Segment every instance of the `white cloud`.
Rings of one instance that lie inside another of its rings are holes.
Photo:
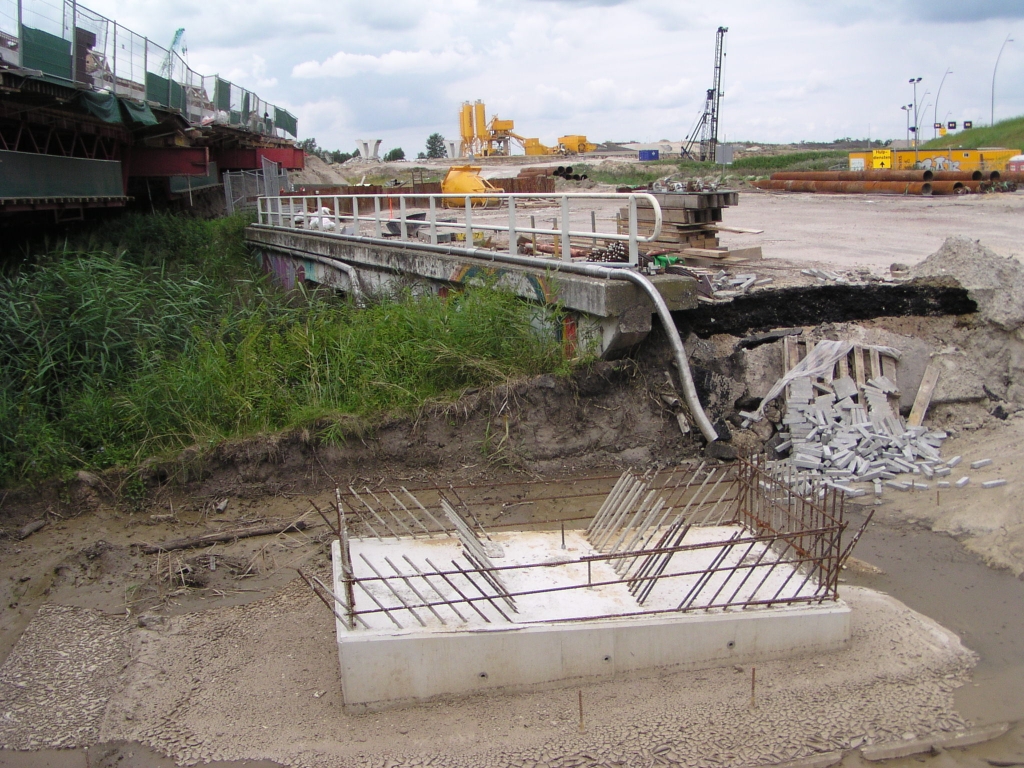
[[[437,74],[452,70],[467,63],[469,56],[449,48],[439,51],[422,50],[408,51],[392,50],[381,55],[358,54],[339,51],[322,62],[306,61],[293,67],[292,76],[299,78],[309,78],[330,77],[345,78],[365,73],[371,73],[388,76],[415,74]]]
[[[1020,85],[1024,78],[1024,4],[1019,0],[829,0],[724,0],[712,6],[696,0],[440,0],[391,0],[387,3],[341,0],[285,8],[274,0],[184,0],[176,6],[152,0],[82,0],[88,6],[165,45],[182,22],[186,25],[191,65],[204,74],[219,74],[296,113],[301,136],[315,136],[323,147],[351,149],[355,138],[383,137],[390,145],[419,150],[428,134],[457,135],[457,108],[463,100],[484,99],[489,114],[515,120],[517,132],[550,143],[566,133],[581,133],[596,141],[679,139],[688,133],[711,85],[716,27],[727,26],[721,133],[734,140],[779,141],[828,140],[843,136],[904,137],[906,116],[898,108],[913,97],[906,79],[921,76],[932,100],[944,71],[951,67],[938,108],[951,119],[987,122],[994,55],[1008,32],[1017,32],[1018,43],[1008,44],[1000,63],[995,95],[996,119],[1024,113]]]

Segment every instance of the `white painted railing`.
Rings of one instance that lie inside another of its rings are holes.
[[[510,193],[487,191],[471,194],[394,194],[280,196],[260,197],[257,202],[258,223],[263,226],[326,231],[341,236],[369,236],[398,242],[440,244],[449,233],[463,233],[466,247],[474,247],[474,232],[505,233],[508,239],[503,250],[516,255],[519,235],[530,236],[536,255],[539,238],[551,237],[553,248],[563,260],[572,260],[572,251],[596,246],[599,241],[627,243],[628,264],[636,266],[639,260],[639,244],[656,241],[661,234],[662,212],[656,197],[647,193]],[[624,231],[598,231],[591,203],[609,200],[620,201],[629,212]],[[552,227],[536,226],[537,204],[546,202],[559,213]],[[649,234],[641,236],[638,231],[638,205],[641,201],[654,218],[645,217],[645,226],[654,225]],[[586,213],[591,223],[591,229],[573,229],[572,222],[574,212],[578,218]],[[501,209],[507,210],[507,222],[494,220],[493,213]],[[532,204],[532,210],[525,207],[526,202]]]

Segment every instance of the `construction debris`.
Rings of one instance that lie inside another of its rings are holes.
[[[653,249],[647,255],[649,259],[666,255],[677,261],[698,264],[727,263],[743,263],[762,258],[761,247],[734,249],[725,248],[720,245],[717,224],[723,220],[722,209],[739,204],[739,192],[725,190],[692,190],[681,182],[668,187],[662,186],[667,191],[651,191],[662,210],[662,229]],[[648,236],[653,234],[655,218],[653,207],[642,200],[637,203],[637,215],[638,235]],[[629,208],[619,210],[618,234],[628,234]]]

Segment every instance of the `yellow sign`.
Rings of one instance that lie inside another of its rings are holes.
[[[892,154],[891,150],[873,150],[872,155],[872,169],[890,169],[892,166]]]
[[[940,127],[939,132],[940,136],[946,136],[947,134],[947,129],[944,127]]]

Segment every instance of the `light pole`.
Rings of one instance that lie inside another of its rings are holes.
[[[993,72],[991,95],[991,104],[990,125],[994,125],[994,94],[996,73],[1001,56],[1006,44],[1013,41],[1012,37],[1008,34],[1001,47],[997,57]]]
[[[937,110],[943,84],[947,75],[952,73],[952,69],[947,69],[941,81],[935,100],[935,106],[933,112],[933,127],[937,120]],[[938,134],[938,129],[933,129],[933,138],[936,138]]]
[[[913,105],[905,105],[900,107],[906,114],[906,140],[909,145],[910,141],[910,115]]]
[[[916,91],[917,84],[922,80],[921,76],[916,78],[911,78],[908,82],[913,86],[913,102],[914,120],[913,133],[914,135],[913,144],[915,151],[915,167],[918,160],[918,139],[919,130],[918,113]]]

